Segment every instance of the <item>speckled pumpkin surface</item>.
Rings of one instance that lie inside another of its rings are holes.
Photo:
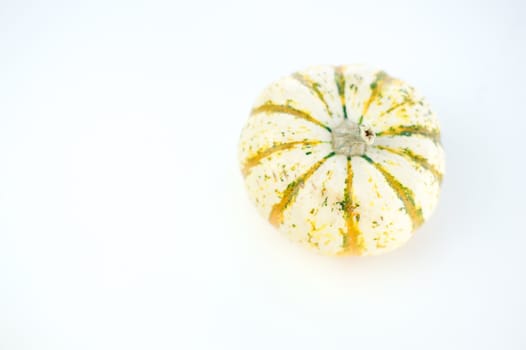
[[[376,255],[395,249],[405,243],[419,226],[430,217],[437,203],[444,169],[444,156],[440,141],[439,123],[425,99],[408,84],[381,71],[360,65],[313,67],[281,79],[267,87],[257,99],[241,135],[239,146],[239,158],[249,195],[262,215],[291,239],[328,255],[352,254],[357,255]]]

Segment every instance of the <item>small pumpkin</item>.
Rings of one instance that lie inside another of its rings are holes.
[[[257,99],[241,135],[239,146],[239,158],[249,195],[262,215],[293,240],[327,255],[351,254],[356,255],[375,255],[390,251],[402,245],[411,237],[413,232],[429,218],[437,205],[444,168],[444,153],[441,145],[439,124],[427,101],[408,84],[381,71],[363,65],[327,66],[309,68],[278,80],[266,88]]]

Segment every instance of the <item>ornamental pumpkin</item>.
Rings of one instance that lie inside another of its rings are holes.
[[[249,195],[261,214],[282,232],[293,240],[327,255],[375,255],[390,251],[404,244],[432,213],[437,203],[444,170],[444,155],[440,140],[439,124],[427,101],[408,84],[381,71],[360,65],[317,66],[287,76],[268,86],[257,99],[241,135],[239,146],[239,158]]]

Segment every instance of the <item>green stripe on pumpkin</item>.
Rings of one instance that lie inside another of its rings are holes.
[[[337,66],[334,73],[335,75],[335,80],[342,108],[343,114],[343,116],[346,120],[348,118],[346,105],[345,92],[345,78],[343,72],[344,67],[342,66]]]
[[[408,160],[432,173],[435,178],[440,184],[443,178],[443,174],[437,170],[435,166],[434,166],[424,157],[413,152],[409,148],[397,149],[379,145],[374,147],[375,148],[389,152],[403,157]]]
[[[379,171],[396,194],[398,198],[402,201],[404,208],[411,220],[413,229],[414,230],[420,226],[424,221],[424,220],[421,208],[416,205],[413,192],[402,184],[389,172],[381,165],[375,162],[370,158],[366,155],[360,156],[367,161]]]
[[[440,143],[440,131],[437,129],[430,129],[424,126],[414,125],[408,126],[401,126],[391,127],[386,130],[376,133],[376,137],[387,136],[410,136],[417,135],[428,138],[432,140],[436,143]]]

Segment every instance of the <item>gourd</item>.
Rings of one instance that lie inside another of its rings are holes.
[[[327,255],[376,255],[390,251],[404,244],[431,215],[437,205],[444,169],[444,153],[441,145],[439,124],[427,101],[410,85],[381,71],[363,65],[327,66],[312,67],[283,78],[268,86],[257,99],[241,134],[238,150],[241,169],[249,196],[264,217],[291,239]]]

